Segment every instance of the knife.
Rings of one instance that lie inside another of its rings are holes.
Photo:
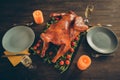
[[[7,57],[19,56],[29,55],[31,54],[12,54],[8,55],[3,55],[0,57],[4,57],[2,58]]]

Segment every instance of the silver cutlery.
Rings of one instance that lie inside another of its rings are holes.
[[[3,55],[0,57],[8,57],[19,56],[29,55],[31,54],[10,54],[8,55]]]

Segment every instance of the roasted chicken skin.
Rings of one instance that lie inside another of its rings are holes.
[[[56,23],[52,24],[51,24],[49,28],[45,31],[47,32],[42,33],[40,36],[43,41],[43,46],[41,54],[41,57],[44,57],[47,49],[49,48],[49,44],[50,42],[56,45],[59,45],[60,46],[59,50],[58,50],[56,55],[52,60],[53,64],[54,63],[62,56],[71,48],[71,41],[75,39],[75,37],[76,37],[82,32],[83,32],[88,29],[88,26],[84,24],[82,17],[81,17],[77,15],[72,11],[67,12],[69,13],[53,13],[49,16],[54,17],[58,17],[58,16],[62,18]]]

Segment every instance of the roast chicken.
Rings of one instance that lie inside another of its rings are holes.
[[[75,38],[76,37],[82,32],[83,32],[88,29],[88,26],[84,24],[84,22],[81,16],[76,15],[75,12],[71,11],[67,12],[69,13],[53,13],[49,16],[54,17],[61,17],[61,19],[56,23],[50,25],[50,27],[45,31],[47,32],[42,33],[40,36],[43,41],[43,46],[42,51],[40,55],[42,56],[40,57],[44,57],[47,49],[49,48],[49,43],[52,43],[61,47],[59,49],[57,52],[57,53],[52,60],[53,64],[54,63],[62,56],[71,48],[71,40],[72,42]]]

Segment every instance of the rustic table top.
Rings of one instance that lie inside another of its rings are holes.
[[[44,27],[44,25],[47,21],[49,18],[49,14],[53,12],[66,12],[70,10],[72,10],[84,18],[85,18],[84,14],[86,7],[88,4],[92,4],[95,6],[94,11],[89,18],[90,22],[91,25],[104,24],[102,25],[110,24],[113,26],[104,26],[107,28],[111,29],[117,36],[118,40],[120,40],[120,26],[119,28],[120,22],[120,9],[119,11],[120,5],[120,1],[118,0],[70,0],[1,0],[0,3],[0,52],[0,56],[3,55],[2,53],[4,50],[1,43],[2,42],[2,38],[6,31],[11,28],[15,25],[24,25],[27,23],[33,22],[33,19],[32,14],[34,10],[39,9],[43,11],[44,18],[45,20],[44,24],[40,25],[36,25],[36,24],[30,27],[34,30],[36,36],[36,40],[38,39],[41,32]],[[82,43],[79,47],[77,52],[70,67],[64,74],[60,74],[54,71],[52,67],[40,61],[42,60],[37,56],[32,56],[33,62],[33,63],[37,65],[37,66],[36,70],[29,70],[25,68],[22,64],[17,65],[19,66],[14,67],[10,64],[7,58],[0,58],[0,80],[120,80],[120,56],[119,51],[120,53],[120,48],[118,45],[118,49],[115,51],[113,56],[95,58],[91,57],[92,61],[91,65],[87,70],[83,71],[78,70],[77,66],[76,68],[76,63],[81,54],[86,54],[91,56],[91,55],[87,48],[83,48],[84,43]]]

